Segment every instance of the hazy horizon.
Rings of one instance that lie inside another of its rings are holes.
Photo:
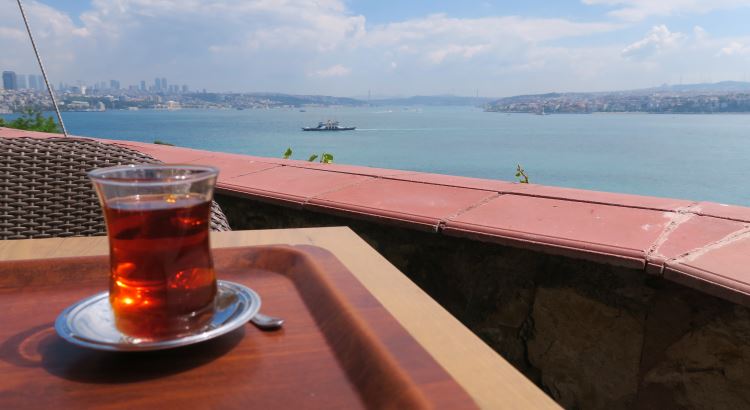
[[[661,85],[750,80],[750,1],[722,0],[709,3],[696,0],[597,0],[513,3],[502,1],[367,2],[358,0],[276,1],[205,0],[199,1],[96,0],[92,1],[50,0],[24,2],[52,83],[101,82],[116,79],[125,87],[143,80],[152,85],[155,77],[166,77],[171,84],[189,84],[193,90],[311,94],[363,98],[370,92],[373,98],[439,95],[494,97],[553,92],[591,92],[649,88]],[[24,74],[39,72],[15,2],[0,1],[0,50],[0,69]]]

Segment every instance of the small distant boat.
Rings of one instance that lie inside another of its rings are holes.
[[[339,121],[334,121],[329,120],[325,122],[321,122],[315,127],[303,127],[302,130],[305,131],[346,131],[355,130],[357,127],[343,127],[339,126]]]

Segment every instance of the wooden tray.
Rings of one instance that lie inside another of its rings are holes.
[[[383,408],[476,408],[474,402],[458,385],[334,256],[322,248],[310,246],[264,246],[214,250],[218,278],[242,283],[256,290],[263,299],[262,311],[287,319],[282,331],[264,333],[249,325],[215,340],[196,345],[161,352],[115,353],[88,350],[69,344],[56,335],[52,324],[61,310],[83,297],[105,290],[108,274],[108,256],[0,262],[0,329],[0,408],[191,408],[320,408],[324,409]]]

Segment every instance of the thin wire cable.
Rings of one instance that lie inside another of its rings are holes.
[[[64,137],[68,137],[68,136],[60,111],[52,89],[50,85],[40,56],[31,31],[21,0],[17,0],[18,5],[35,54],[47,89],[51,99]]]

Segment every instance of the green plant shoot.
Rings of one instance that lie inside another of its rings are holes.
[[[525,171],[521,166],[520,164],[517,164],[517,168],[515,176],[518,180],[518,182],[527,184],[529,183],[529,179]]]

